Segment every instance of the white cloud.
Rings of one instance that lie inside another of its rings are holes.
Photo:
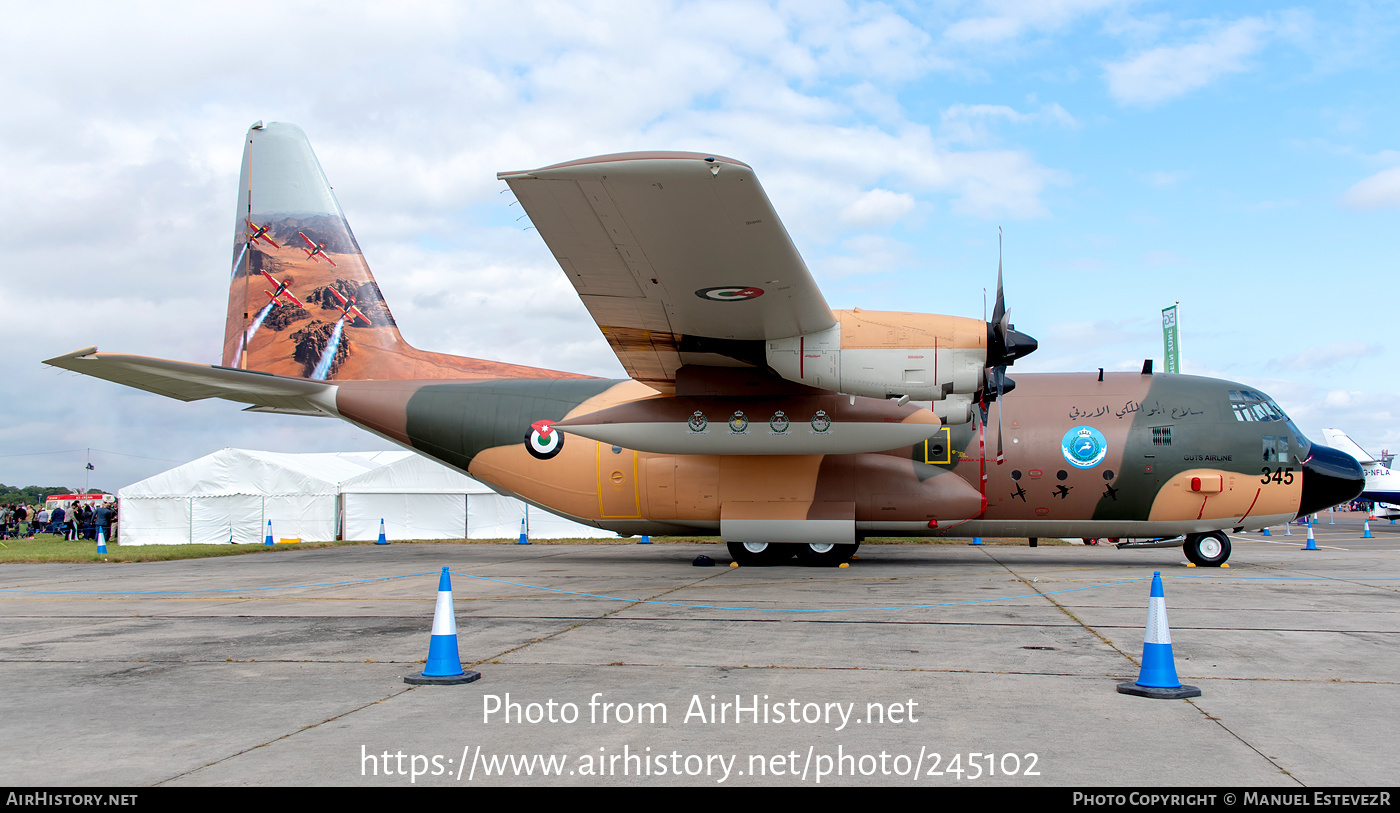
[[[1130,0],[989,0],[981,4],[987,13],[957,21],[945,28],[944,37],[949,41],[971,45],[1000,43],[1015,39],[1031,32],[1049,32],[1065,27],[1084,15],[1129,5]]]
[[[1250,17],[1215,29],[1193,42],[1184,45],[1156,47],[1125,61],[1108,64],[1105,69],[1110,95],[1122,105],[1152,106],[1182,96],[1209,84],[1225,74],[1243,72],[1251,68],[1249,58],[1261,49],[1274,26],[1262,19]]]
[[[1358,341],[1334,342],[1322,347],[1311,347],[1299,353],[1287,356],[1274,363],[1278,367],[1285,370],[1311,370],[1329,368],[1342,363],[1354,361],[1362,357],[1380,354],[1383,349],[1379,345]]]
[[[1358,211],[1400,207],[1400,167],[1394,167],[1375,174],[1356,183],[1341,196],[1340,204],[1346,208]]]
[[[911,195],[878,188],[868,191],[842,209],[838,217],[841,222],[858,227],[886,226],[892,224],[914,208],[916,199]]]
[[[1035,123],[1050,124],[1066,129],[1078,129],[1079,122],[1060,105],[1055,103],[1043,105],[1035,112],[1024,113],[1006,105],[974,104],[957,103],[947,108],[940,115],[940,138],[946,143],[981,144],[990,141],[989,126],[999,120],[1014,124],[1030,124]]]
[[[1180,181],[1190,176],[1191,172],[1183,172],[1152,171],[1142,174],[1143,180],[1150,185],[1158,187],[1167,188],[1173,187]]]
[[[894,270],[901,266],[908,265],[913,259],[913,254],[908,245],[882,235],[864,234],[845,240],[841,246],[842,253],[829,256],[819,263],[818,271],[824,276],[839,278],[855,275],[871,274]]]

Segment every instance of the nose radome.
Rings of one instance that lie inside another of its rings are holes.
[[[1353,500],[1361,494],[1365,484],[1364,472],[1356,459],[1340,450],[1314,443],[1311,447],[1309,458],[1303,463],[1302,491],[1298,515],[1311,514],[1328,507]]]

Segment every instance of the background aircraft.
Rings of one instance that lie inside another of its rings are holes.
[[[1363,469],[1365,481],[1360,497],[1364,499],[1390,504],[1394,510],[1393,506],[1400,503],[1400,472],[1394,471],[1381,462],[1379,458],[1364,450],[1342,431],[1334,428],[1326,428],[1322,431],[1327,444],[1355,458]]]
[[[1198,564],[1219,565],[1230,555],[1227,529],[1278,523],[1354,497],[1361,489],[1361,468],[1348,455],[1307,440],[1268,396],[1231,382],[1192,376],[1113,373],[1005,375],[1007,367],[1036,347],[1033,339],[1012,329],[1000,285],[991,321],[928,314],[829,309],[751,168],[733,159],[690,153],[637,153],[584,159],[531,171],[502,173],[632,379],[617,381],[420,351],[403,342],[304,134],[291,124],[251,128],[245,145],[223,366],[208,366],[80,350],[46,363],[184,400],[217,397],[250,404],[257,410],[340,417],[557,514],[624,534],[720,534],[738,561],[762,565],[798,557],[815,565],[845,562],[867,536],[1186,537],[1186,555]],[[268,255],[307,285],[352,281],[363,304],[369,291],[387,317],[351,338],[310,314],[260,331],[234,370],[252,309],[242,277],[254,272],[242,248],[244,213],[272,226],[315,222],[323,244]],[[250,196],[250,167],[254,161],[292,175]],[[342,258],[334,280],[315,266],[331,252]],[[989,441],[1004,454],[988,458]]]

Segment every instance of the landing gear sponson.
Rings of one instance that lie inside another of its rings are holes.
[[[796,556],[800,563],[807,565],[834,567],[847,562],[854,556],[860,544],[808,543],[799,544],[756,542],[727,542],[727,548],[734,561],[742,566],[768,566],[782,564]]]

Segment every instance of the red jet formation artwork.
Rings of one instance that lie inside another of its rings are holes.
[[[357,298],[352,297],[348,299],[334,287],[326,288],[341,302],[342,317],[351,317],[352,323],[356,317],[367,326],[371,324],[370,320],[356,307]]]
[[[245,219],[249,229],[248,238],[249,245],[256,243],[257,240],[262,239],[275,248],[280,248],[280,245],[273,240],[268,236],[269,226],[259,226],[251,221]]]
[[[325,243],[318,244],[314,242],[303,233],[298,231],[298,234],[307,244],[311,248],[303,248],[309,258],[319,262],[318,257],[324,258],[333,268],[337,265],[333,262],[325,252]]]
[[[276,287],[276,291],[264,291],[274,302],[280,297],[284,297],[292,303],[304,308],[304,304],[287,290],[293,279],[288,278],[280,282],[266,271],[261,271],[262,275]]]

